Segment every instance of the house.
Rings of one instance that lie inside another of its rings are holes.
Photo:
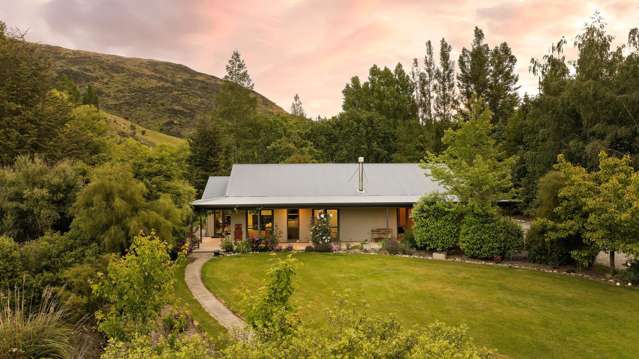
[[[217,176],[210,177],[201,199],[192,202],[196,211],[204,211],[208,214],[202,229],[204,237],[229,237],[236,240],[277,235],[281,244],[290,243],[293,247],[302,248],[310,244],[311,228],[314,219],[323,214],[329,215],[333,238],[342,244],[376,241],[385,237],[396,238],[412,227],[410,215],[412,206],[425,194],[444,191],[442,186],[427,175],[425,170],[415,163],[365,163],[361,157],[358,163],[294,164],[237,164],[233,166],[230,176],[221,177]]]

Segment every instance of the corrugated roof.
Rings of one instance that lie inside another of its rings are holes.
[[[202,199],[194,202],[194,206],[212,207],[216,206],[235,207],[263,205],[284,206],[288,204],[305,205],[385,205],[415,203],[424,193],[444,192],[443,187],[426,174],[425,170],[415,163],[393,164],[364,163],[364,193],[358,192],[358,166],[355,162],[347,164],[241,164],[233,166],[230,177],[210,177]]]

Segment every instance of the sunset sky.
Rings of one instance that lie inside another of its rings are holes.
[[[0,0],[0,18],[11,27],[27,30],[29,40],[79,49],[182,63],[197,70],[223,77],[224,66],[234,49],[238,49],[245,59],[258,91],[288,110],[294,94],[299,92],[307,114],[327,116],[336,114],[341,106],[343,87],[354,74],[365,77],[372,64],[394,66],[398,61],[408,68],[413,57],[423,57],[425,40],[431,39],[436,44],[443,36],[452,44],[455,60],[462,47],[470,44],[473,26],[478,25],[483,29],[491,46],[507,40],[517,57],[522,91],[534,92],[534,80],[528,73],[529,58],[543,56],[553,43],[565,35],[571,45],[574,37],[596,10],[600,11],[619,43],[625,42],[629,28],[639,26],[639,0],[583,1],[574,0],[540,1],[473,1],[455,0],[417,1],[273,0],[269,1],[165,0],[142,1],[124,0]]]

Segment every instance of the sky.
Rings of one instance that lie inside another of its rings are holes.
[[[52,44],[70,48],[181,63],[199,71],[223,78],[225,65],[234,49],[238,50],[245,60],[257,91],[289,110],[294,94],[299,93],[306,113],[312,116],[333,116],[341,109],[343,88],[355,74],[365,79],[372,64],[393,67],[400,62],[408,69],[413,58],[423,58],[427,39],[437,45],[443,36],[452,46],[455,60],[463,47],[469,47],[474,26],[483,28],[488,45],[494,46],[504,41],[508,42],[518,59],[517,70],[520,76],[521,93],[534,93],[536,80],[529,73],[528,68],[531,57],[540,58],[549,51],[552,44],[564,35],[570,44],[595,11],[599,11],[608,24],[609,32],[621,43],[625,42],[630,28],[639,26],[639,0],[580,1],[576,0],[503,1],[493,0],[406,0],[386,1],[364,0],[266,0],[260,1],[226,0],[0,0],[0,19],[10,27],[26,31],[30,41]]]

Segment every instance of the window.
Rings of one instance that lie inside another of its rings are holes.
[[[329,224],[331,228],[331,235],[334,241],[339,239],[339,213],[338,209],[313,209],[313,220],[315,221],[322,214],[328,215],[329,219]]]
[[[247,234],[248,238],[264,238],[271,235],[273,232],[273,209],[256,209],[252,210],[247,210]]]
[[[218,209],[213,211],[214,229],[214,237],[222,238],[226,236],[231,234],[231,216],[232,210],[225,209],[225,210]]]
[[[287,241],[294,242],[299,240],[299,209],[287,209]]]

